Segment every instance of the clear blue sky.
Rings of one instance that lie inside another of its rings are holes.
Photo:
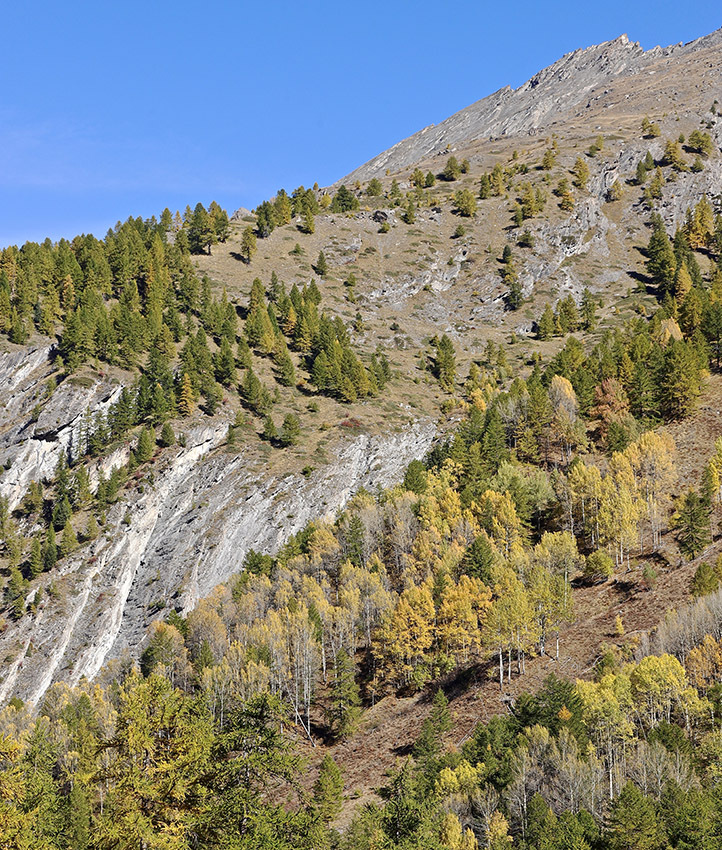
[[[515,87],[566,52],[626,34],[647,48],[690,40],[722,26],[722,15],[712,2],[580,2],[399,0],[352,2],[287,2],[126,0],[122,3],[33,0],[3,9],[3,44],[0,66],[0,245],[93,232],[100,236],[118,220],[216,200],[227,208],[252,207],[281,187],[331,183],[388,146],[428,124],[437,122],[507,83]]]

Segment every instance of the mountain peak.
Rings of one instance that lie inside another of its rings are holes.
[[[647,111],[653,111],[659,99],[660,73],[685,73],[686,59],[701,50],[718,50],[722,42],[722,29],[695,41],[666,48],[655,47],[647,52],[624,33],[612,40],[569,52],[515,89],[504,87],[456,113],[439,124],[427,127],[395,145],[347,175],[344,181],[366,180],[414,166],[423,160],[478,140],[515,136],[533,136],[578,116],[590,101],[590,94],[601,89],[607,92],[622,81],[648,70],[650,78],[642,87],[641,96],[649,101]],[[630,97],[628,92],[621,92],[620,98]],[[634,92],[639,104],[639,89]]]

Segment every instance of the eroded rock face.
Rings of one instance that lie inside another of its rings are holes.
[[[107,409],[117,398],[121,390],[119,382],[106,378],[70,377],[51,390],[46,383],[54,371],[52,363],[53,346],[19,349],[0,353],[0,385],[3,389],[0,411],[0,464],[6,468],[0,477],[0,495],[7,498],[11,509],[18,506],[31,482],[52,478],[61,452],[72,454],[78,442],[82,418],[88,410],[92,414]]]
[[[50,685],[60,678],[75,684],[84,676],[92,679],[107,661],[129,651],[137,657],[150,621],[165,615],[171,606],[186,613],[215,586],[240,569],[249,548],[273,552],[312,519],[334,515],[362,485],[372,490],[397,482],[409,460],[425,455],[436,432],[431,422],[416,423],[401,431],[378,435],[340,436],[327,465],[307,477],[292,474],[281,478],[269,475],[261,459],[246,449],[234,454],[222,449],[229,423],[219,415],[187,430],[184,444],[164,453],[153,465],[153,483],[128,492],[109,513],[102,535],[41,579],[46,586],[45,599],[34,616],[28,615],[0,636],[0,652],[6,661],[0,686],[0,704],[15,695],[36,704]],[[42,440],[15,434],[17,442],[9,441],[4,448],[16,461],[2,478],[2,489],[16,501],[28,482],[43,469],[51,475],[59,453],[84,411],[110,403],[119,390],[102,381],[70,384],[46,414]],[[46,592],[52,581],[55,597]]]

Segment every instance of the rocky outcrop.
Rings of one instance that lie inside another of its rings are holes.
[[[267,473],[262,460],[245,450],[233,454],[222,448],[229,424],[217,417],[185,434],[185,444],[156,462],[150,479],[110,512],[102,536],[76,556],[66,559],[52,575],[45,576],[46,592],[36,614],[24,618],[0,637],[0,651],[7,662],[0,688],[0,704],[15,694],[36,704],[53,681],[63,679],[72,683],[95,676],[107,661],[129,651],[137,657],[149,623],[172,607],[186,613],[218,584],[240,569],[248,549],[274,552],[292,535],[313,519],[333,516],[361,486],[374,490],[397,481],[410,460],[425,455],[436,432],[432,422],[420,422],[394,433],[337,438],[334,456],[323,467],[307,476],[298,474],[275,477]]]
[[[54,376],[51,385],[47,383],[53,374],[52,346],[7,351],[0,354],[0,385],[5,388],[4,405],[0,414],[0,467],[5,467],[0,479],[0,495],[7,498],[11,509],[17,507],[31,482],[52,478],[61,452],[72,454],[79,440],[81,422],[87,410],[92,414],[108,408],[118,397],[122,387],[118,381],[84,375],[69,377],[56,386]]]

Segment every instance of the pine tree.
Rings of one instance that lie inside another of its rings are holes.
[[[358,210],[360,205],[358,199],[351,190],[350,190],[343,184],[335,194],[329,208],[330,211],[336,213],[349,212]]]
[[[661,845],[662,834],[653,803],[644,796],[636,786],[629,780],[613,803],[609,817],[609,842],[612,850],[657,850]]]
[[[501,275],[504,282],[508,287],[508,291],[506,297],[506,302],[508,307],[513,310],[518,310],[523,301],[523,293],[514,262],[511,247],[507,244],[504,249],[502,260],[503,265],[501,271]]]
[[[463,558],[461,566],[463,573],[473,578],[477,578],[486,584],[489,584],[491,580],[491,568],[495,560],[495,556],[494,551],[487,535],[481,532],[473,541],[466,551]]]
[[[223,209],[220,206],[216,201],[212,201],[209,207],[209,213],[215,237],[217,241],[223,243],[227,240],[229,233],[229,220],[227,212]]]
[[[211,245],[215,243],[217,239],[212,219],[202,204],[198,202],[188,225],[188,241],[191,253],[206,253],[210,254],[211,249]]]
[[[434,361],[434,373],[442,387],[449,392],[453,392],[456,376],[456,357],[453,344],[447,335],[443,334],[441,338],[436,344],[436,353]]]
[[[594,330],[596,326],[596,302],[590,290],[586,286],[582,292],[581,309],[581,319],[583,328],[588,331]]]
[[[403,483],[404,488],[419,495],[426,491],[428,484],[428,477],[426,468],[423,462],[419,460],[412,460],[409,464],[406,470]]]

